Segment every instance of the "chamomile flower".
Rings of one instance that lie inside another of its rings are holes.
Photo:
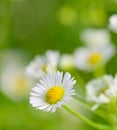
[[[75,90],[73,88],[76,81],[75,82],[74,78],[71,78],[71,76],[67,71],[64,76],[62,72],[54,72],[53,74],[49,74],[44,76],[39,82],[32,90],[30,98],[30,102],[34,108],[35,107],[37,109],[46,111],[55,112],[56,110],[56,108],[60,107],[72,98],[72,97],[70,96],[75,95]]]
[[[27,77],[24,73],[25,68],[25,64],[23,64],[27,61],[25,60],[27,56],[21,51],[15,50],[5,50],[1,52],[0,58],[2,65],[1,63],[0,78],[0,82],[1,92],[6,96],[11,99],[11,100],[16,101],[26,98],[26,97],[28,94],[33,85],[33,81]]]
[[[117,14],[112,15],[109,19],[109,27],[113,32],[117,33]]]
[[[69,54],[64,54],[62,55],[61,55],[59,63],[60,68],[64,70],[66,70],[70,69],[74,67],[74,59],[73,55]]]
[[[20,100],[25,98],[28,94],[33,85],[33,82],[26,76],[25,76],[24,72],[24,68],[19,68],[18,66],[18,68],[15,66],[8,66],[10,67],[5,67],[5,68],[1,73],[1,91],[9,98],[14,101]]]
[[[97,48],[95,47],[81,47],[77,49],[76,50],[74,54],[75,61],[75,65],[77,69],[83,70],[86,71],[90,71],[88,72],[92,71],[105,64],[111,59],[115,52],[115,50],[114,46],[110,44],[111,45],[109,45],[102,47]]]
[[[30,77],[36,78],[40,78],[46,74],[50,73],[54,73],[52,72],[56,71],[58,63],[59,57],[59,52],[55,51],[47,51],[45,55],[43,56],[40,55],[35,57],[36,58],[32,61],[31,62],[26,68],[26,74]]]
[[[46,52],[46,56],[48,63],[49,64],[53,66],[54,68],[55,66],[55,70],[58,65],[59,57],[60,55],[58,51],[53,51],[49,50],[47,51]]]
[[[109,44],[110,44],[110,36],[109,32],[105,29],[87,29],[82,32],[81,33],[80,37],[81,39],[86,45],[91,46],[103,46]]]
[[[117,97],[117,74],[114,79],[112,76],[106,75],[102,77],[101,78],[95,79],[87,83],[86,87],[87,99],[90,103],[91,102],[98,104],[107,104],[115,97]]]

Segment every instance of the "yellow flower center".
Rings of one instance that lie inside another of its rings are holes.
[[[104,94],[107,95],[105,93],[107,89],[108,91],[109,87],[110,86],[103,86],[100,90],[96,92],[96,95],[99,96],[100,94]]]
[[[42,69],[46,74],[47,70],[47,67],[48,66],[44,65],[43,64]]]
[[[22,95],[28,91],[28,82],[29,82],[27,78],[23,76],[19,77],[14,81],[14,90],[18,95]]]
[[[95,53],[91,54],[88,60],[89,63],[93,65],[98,64],[100,63],[102,59],[102,55],[99,53]]]
[[[51,88],[47,91],[46,96],[46,101],[50,104],[55,104],[63,98],[64,94],[64,89],[63,88],[58,86],[55,86]]]

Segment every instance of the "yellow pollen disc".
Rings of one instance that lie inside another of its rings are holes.
[[[92,54],[91,54],[88,60],[89,63],[94,65],[100,63],[102,59],[102,55],[99,53],[94,53]]]
[[[55,104],[63,98],[64,94],[64,89],[63,88],[58,86],[55,86],[51,88],[47,91],[46,96],[46,101],[50,104]]]
[[[106,90],[110,89],[109,88],[108,86],[105,86],[102,88],[98,91],[97,90],[97,94],[95,95],[99,96],[101,94],[105,94]]]
[[[14,90],[17,94],[21,95],[25,93],[27,91],[28,87],[27,88],[28,84],[28,79],[27,81],[26,77],[22,76],[23,77],[18,77],[14,82]]]
[[[47,67],[48,66],[44,65],[43,64],[42,69],[46,74],[47,70]]]

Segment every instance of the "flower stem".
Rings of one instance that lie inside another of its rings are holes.
[[[100,67],[95,70],[93,74],[94,76],[94,77],[98,78],[96,77],[100,77],[104,75],[105,73],[105,66],[104,65]]]
[[[114,128],[110,126],[109,126],[96,123],[88,119],[82,115],[78,113],[66,105],[63,105],[64,108],[72,114],[83,121],[90,126],[94,128],[96,128],[102,130],[111,130]]]
[[[84,102],[81,100],[76,96],[74,96],[74,98],[78,103],[80,105],[88,110],[94,114],[102,118],[108,122],[109,123],[111,123],[110,118],[110,116],[106,113],[98,109],[94,111],[91,110],[91,106],[89,105],[85,102]]]

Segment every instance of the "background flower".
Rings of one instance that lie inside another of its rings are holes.
[[[87,99],[90,103],[91,102],[98,104],[106,104],[110,103],[113,99],[114,96],[116,99],[117,95],[117,77],[116,75],[114,79],[112,76],[106,75],[102,77],[101,78],[95,79],[87,83],[86,87]]]
[[[45,75],[49,73],[52,73],[57,70],[58,63],[59,57],[59,52],[55,51],[49,51],[49,49],[46,53],[46,55],[42,55],[44,56],[40,55],[36,56],[34,60],[26,67],[26,74],[30,77],[37,79],[40,78]]]
[[[105,29],[95,29],[91,28],[93,29],[90,28],[88,29],[86,29],[82,31],[80,37],[81,39],[86,45],[91,46],[98,46],[96,47],[104,46],[111,43],[109,31]]]
[[[1,84],[0,82],[1,87],[1,91],[9,98],[14,101],[21,100],[21,99],[25,99],[31,89],[33,85],[33,81],[27,77],[26,76],[24,72],[25,68],[24,57],[26,58],[26,54],[23,53],[23,51],[7,50],[1,52],[1,56],[0,59],[1,57],[2,67],[1,65],[2,69],[0,75]]]
[[[114,15],[110,16],[109,21],[109,29],[112,29],[110,30],[116,33],[117,33],[117,14],[112,14]]]
[[[74,68],[74,58],[72,54],[62,54],[60,58],[59,65],[60,68],[64,70],[68,70]]]
[[[87,71],[92,71],[98,68],[99,67],[103,66],[105,64],[111,59],[115,52],[113,45],[110,44],[110,45],[105,46],[97,48],[98,47],[85,47],[77,48],[74,53],[75,65],[77,69]]]

